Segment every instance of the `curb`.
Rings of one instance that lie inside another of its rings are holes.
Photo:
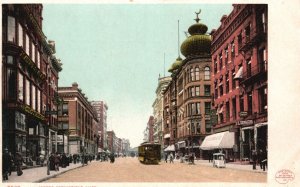
[[[35,183],[40,183],[44,181],[48,180],[55,177],[67,172],[78,168],[85,167],[81,165],[82,166],[75,167],[71,169],[64,171],[61,172],[53,175],[48,176],[38,180],[32,182]]]

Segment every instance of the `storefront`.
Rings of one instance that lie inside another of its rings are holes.
[[[267,150],[268,146],[267,141],[268,143],[268,133],[267,122],[263,122],[265,123],[258,123],[253,126],[255,127],[254,130],[255,142],[256,146],[256,150],[260,150],[259,149],[266,151],[264,150]]]
[[[39,156],[44,155],[45,157],[46,149],[46,138],[45,125],[42,123],[34,119],[28,119],[28,124],[27,122],[28,130],[27,149],[26,153],[26,157],[30,157],[33,161],[36,161]]]
[[[254,126],[248,126],[250,127],[245,127],[241,128],[240,133],[240,151],[240,157],[242,160],[247,159],[252,159],[251,150],[255,149],[254,134]]]

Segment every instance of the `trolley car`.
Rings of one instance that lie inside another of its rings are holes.
[[[146,164],[158,164],[160,162],[161,158],[161,145],[157,143],[142,143],[138,148],[138,158],[141,163]]]

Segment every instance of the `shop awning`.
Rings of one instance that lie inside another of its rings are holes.
[[[261,123],[255,124],[255,126],[256,128],[267,125],[267,122],[263,123]]]
[[[166,152],[171,151],[175,151],[175,147],[173,143],[172,145],[170,145],[166,148],[163,150]]]
[[[168,134],[170,133],[166,134],[165,133],[164,138],[170,138],[170,134]]]
[[[234,79],[241,79],[242,78],[243,68],[242,66],[241,66],[235,76]]]
[[[205,138],[200,147],[200,149],[205,150],[222,149],[224,149],[229,148],[229,149],[233,148],[234,142],[234,132],[231,132],[227,131],[225,132],[218,133],[216,134],[210,135],[206,137]]]

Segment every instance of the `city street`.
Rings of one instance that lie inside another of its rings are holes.
[[[190,165],[186,163],[181,163],[177,161],[173,164],[162,162],[158,165],[146,165],[140,164],[137,158],[126,157],[128,158],[117,158],[114,164],[107,162],[93,162],[87,166],[78,168],[52,178],[44,182],[95,182],[256,182],[263,183],[267,181],[267,173],[248,171],[239,169],[221,168],[214,168],[209,164],[196,163],[195,165]]]

